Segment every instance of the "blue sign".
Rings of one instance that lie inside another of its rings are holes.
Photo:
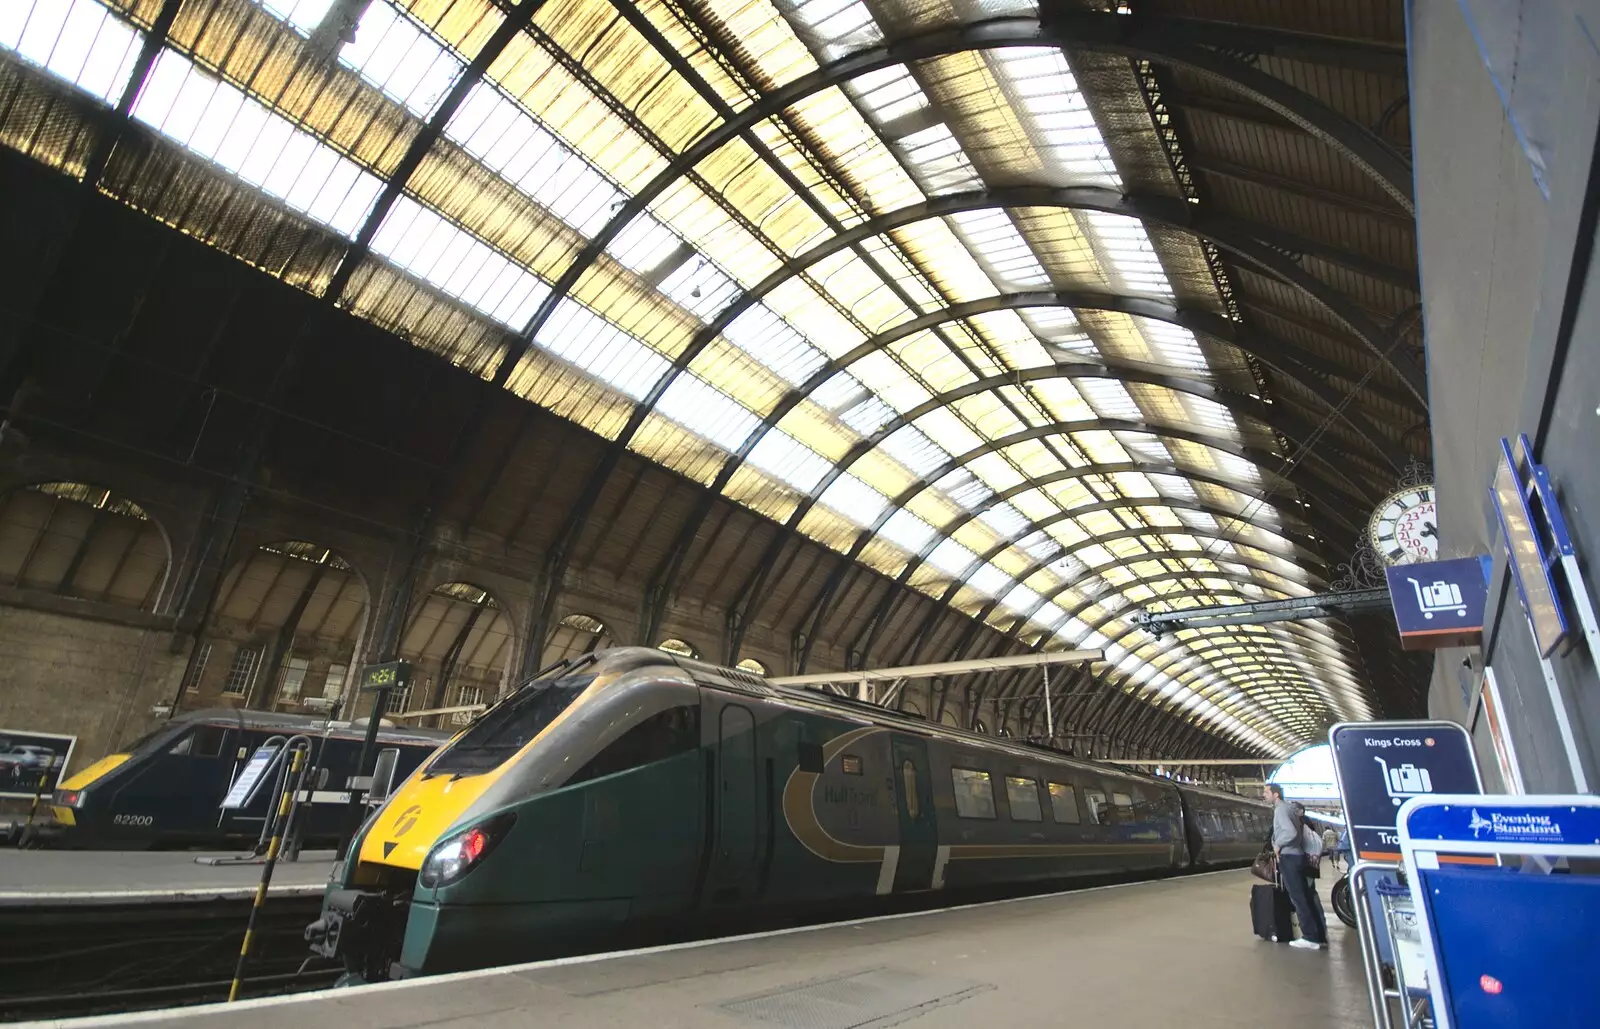
[[[1513,455],[1509,442],[1503,437],[1500,442],[1501,452],[1490,491],[1509,557],[1509,564],[1522,606],[1531,626],[1541,656],[1548,658],[1566,637],[1567,623],[1550,569],[1551,559],[1546,553],[1539,526],[1535,521],[1528,499],[1529,488],[1522,482],[1519,462]],[[1540,496],[1535,485],[1535,497]]]
[[[1573,806],[1564,808],[1486,802],[1482,804],[1419,807],[1408,818],[1408,830],[1413,841],[1469,841],[1515,845],[1600,845],[1600,809]]]
[[[1396,817],[1401,804],[1412,797],[1439,794],[1478,794],[1482,790],[1470,738],[1465,729],[1451,722],[1370,722],[1338,724],[1330,733],[1330,743],[1353,850],[1358,858],[1371,861],[1399,861],[1400,851]]]
[[[1391,566],[1386,571],[1392,605],[1403,647],[1407,649],[1433,649],[1474,643],[1481,636],[1487,597],[1489,559],[1485,556]]]

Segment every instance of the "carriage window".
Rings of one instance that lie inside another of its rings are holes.
[[[1105,794],[1098,790],[1085,790],[1084,795],[1085,802],[1091,824],[1107,824],[1110,820],[1108,816],[1109,812]]]
[[[1036,779],[1007,776],[1006,781],[1006,789],[1011,818],[1015,821],[1037,822],[1042,820],[1042,812]]]
[[[983,771],[952,767],[952,776],[957,812],[960,817],[991,819],[997,817],[990,773]]]
[[[1113,792],[1112,797],[1113,803],[1116,808],[1119,820],[1132,822],[1134,801],[1128,793],[1120,792]]]
[[[911,759],[907,758],[903,762],[901,769],[907,815],[912,819],[916,819],[920,816],[917,777],[915,765]]]
[[[629,729],[593,758],[568,780],[569,785],[614,774],[671,757],[677,754],[697,748],[700,742],[698,706],[682,706],[657,713]]]
[[[1077,824],[1081,821],[1077,804],[1074,786],[1052,782],[1047,785],[1050,796],[1053,821],[1060,824]]]

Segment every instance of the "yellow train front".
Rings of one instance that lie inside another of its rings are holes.
[[[645,649],[624,648],[587,656],[526,685],[490,710],[413,774],[365,824],[327,892],[322,917],[306,931],[316,953],[342,960],[354,976],[367,981],[518,962],[617,941],[628,931],[700,924],[735,913],[856,903],[889,894],[1186,868],[1199,833],[1214,844],[1228,831],[1215,819],[1185,824],[1185,799],[1172,783],[1075,760],[1055,751],[940,726],[810,691],[772,686],[757,677]],[[1235,798],[1250,819],[1228,819],[1228,826],[1255,825],[1261,804]]]

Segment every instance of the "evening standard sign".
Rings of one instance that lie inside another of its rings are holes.
[[[1413,841],[1470,841],[1521,848],[1544,846],[1600,845],[1600,809],[1577,806],[1529,805],[1497,803],[1500,797],[1484,798],[1487,803],[1422,806],[1412,812],[1407,822]]]
[[[1486,818],[1475,807],[1471,810],[1468,828],[1472,831],[1474,839],[1484,839],[1499,842],[1564,843],[1565,839],[1560,825],[1551,815],[1530,813],[1513,814],[1490,810]]]

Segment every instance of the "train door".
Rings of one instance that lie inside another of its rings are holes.
[[[899,850],[893,885],[894,893],[933,888],[933,876],[938,844],[937,827],[932,798],[932,785],[926,740],[897,736],[892,738],[893,786],[898,799]]]
[[[728,901],[747,894],[757,868],[757,847],[760,837],[757,749],[754,719],[749,709],[739,704],[727,704],[720,710],[715,824],[716,843],[713,866],[711,898],[715,901]]]

